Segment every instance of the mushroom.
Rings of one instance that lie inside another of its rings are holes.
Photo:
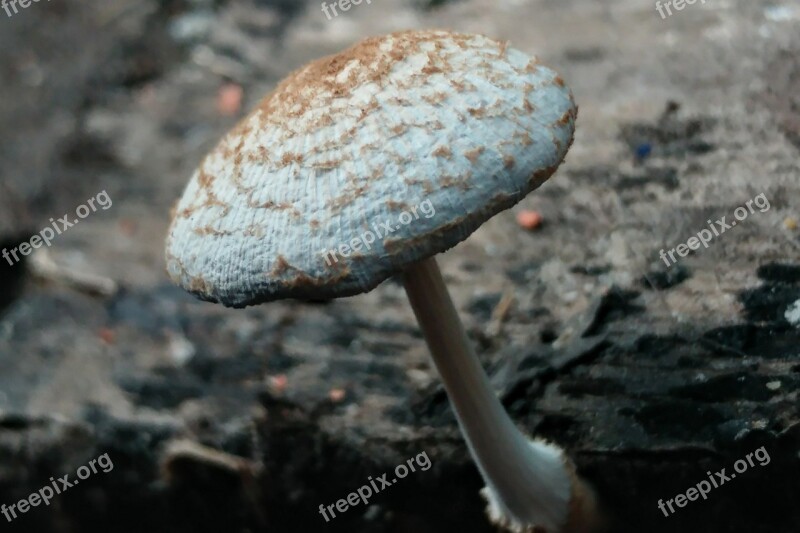
[[[578,477],[573,463],[558,446],[528,437],[516,427],[499,401],[466,336],[433,256],[456,246],[492,216],[516,204],[555,172],[572,142],[577,111],[570,91],[558,74],[522,52],[487,37],[436,30],[403,32],[364,40],[344,52],[315,61],[291,74],[223,139],[194,174],[175,211],[166,246],[167,271],[174,281],[200,298],[237,308],[286,298],[313,299],[342,297],[367,292],[394,274],[402,273],[405,288],[471,453],[486,484],[489,518],[513,531],[588,532],[596,519],[593,491]],[[436,209],[433,216],[403,217],[425,202]]]

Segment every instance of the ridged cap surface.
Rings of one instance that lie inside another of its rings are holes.
[[[203,299],[238,307],[284,298],[322,298],[346,296],[368,291],[405,266],[455,246],[496,213],[511,207],[548,178],[560,164],[572,141],[577,108],[561,77],[534,58],[487,37],[439,31],[409,31],[365,40],[342,53],[315,61],[290,75],[229,133],[202,162],[177,205],[167,240],[167,273],[177,283]]]

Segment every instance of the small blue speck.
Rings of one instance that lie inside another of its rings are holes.
[[[646,158],[651,155],[653,146],[649,143],[642,143],[637,146],[635,150],[635,154],[637,159],[642,160]]]

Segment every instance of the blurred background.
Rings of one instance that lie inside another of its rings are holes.
[[[0,515],[0,532],[489,532],[479,480],[402,289],[393,279],[368,294],[327,303],[282,302],[236,311],[196,301],[168,283],[164,270],[163,243],[173,205],[203,155],[287,73],[320,56],[338,51],[366,36],[411,28],[440,27],[505,39],[560,71],[580,106],[576,140],[566,162],[547,184],[440,258],[445,278],[498,394],[519,425],[566,448],[600,496],[613,532],[800,532],[800,170],[800,4],[792,0],[706,0],[662,16],[653,0],[507,0],[371,1],[329,18],[318,3],[299,0],[50,0],[0,13],[0,248],[11,250],[103,193],[112,201],[19,261],[0,259],[0,504],[11,505],[106,453],[114,465],[11,521]],[[423,451],[433,465],[328,522],[317,511]],[[667,518],[656,506],[763,446],[771,458]],[[760,194],[769,202],[710,243],[668,267],[658,253],[675,247]]]

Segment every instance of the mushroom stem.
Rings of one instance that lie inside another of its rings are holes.
[[[587,522],[593,514],[593,502],[590,490],[577,478],[573,465],[560,448],[543,442],[530,440],[517,429],[493,391],[488,378],[470,345],[434,258],[430,258],[408,267],[404,274],[405,288],[451,402],[464,438],[486,484],[483,493],[489,504],[488,512],[492,519],[514,531],[524,531],[534,526],[544,527],[547,532],[588,531]]]

